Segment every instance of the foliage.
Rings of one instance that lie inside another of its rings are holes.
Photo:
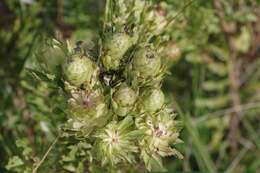
[[[248,163],[253,163],[259,153],[259,136],[255,136],[259,119],[256,117],[259,112],[259,101],[258,96],[259,90],[254,87],[259,81],[259,73],[250,72],[259,61],[259,36],[257,27],[259,27],[259,5],[254,1],[223,1],[219,0],[207,1],[200,0],[195,2],[192,7],[185,11],[183,16],[176,24],[176,29],[172,30],[172,35],[175,39],[181,50],[183,58],[176,62],[172,69],[175,78],[170,80],[179,86],[173,85],[175,89],[175,97],[184,111],[184,123],[186,122],[187,133],[193,136],[194,146],[196,148],[190,156],[185,156],[191,159],[195,156],[199,169],[209,172],[221,171],[236,172],[252,171]],[[259,170],[255,166],[253,172]],[[188,161],[188,165],[193,163]],[[185,77],[181,74],[185,73]],[[252,90],[251,86],[256,90]]]
[[[191,3],[187,0],[183,1],[173,0],[161,0],[145,1],[149,5],[144,8],[143,1],[133,0],[106,1],[84,0],[64,0],[51,1],[37,0],[2,0],[0,4],[0,71],[1,82],[0,99],[0,172],[31,172],[37,168],[37,172],[93,172],[146,172],[145,168],[156,171],[166,168],[171,172],[249,172],[259,172],[260,165],[259,158],[259,77],[259,31],[260,9],[258,0],[235,0],[231,1],[221,0],[195,0]],[[124,141],[115,145],[109,145],[112,134],[114,141],[120,138]],[[77,62],[87,63],[78,71]],[[176,155],[181,158],[180,152],[184,155],[182,160],[175,159]],[[175,119],[176,113],[181,119],[181,123]],[[169,145],[169,140],[179,144]],[[179,134],[184,143],[178,139]],[[184,128],[179,132],[182,123]],[[162,160],[161,156],[168,156]]]

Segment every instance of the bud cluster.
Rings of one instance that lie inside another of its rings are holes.
[[[105,28],[98,45],[100,51],[97,56],[92,56],[78,44],[74,47],[69,44],[64,44],[56,41],[57,52],[62,52],[63,58],[57,66],[61,66],[59,75],[51,73],[63,83],[62,88],[67,105],[66,112],[69,119],[62,128],[64,137],[73,137],[80,142],[84,141],[90,143],[89,153],[91,153],[91,159],[88,164],[99,165],[108,171],[117,170],[120,165],[130,165],[134,166],[136,162],[145,164],[146,168],[150,171],[156,171],[165,170],[162,163],[162,157],[175,155],[181,159],[181,154],[171,147],[175,144],[181,141],[178,138],[179,134],[177,122],[173,111],[169,109],[166,103],[164,94],[161,89],[161,82],[167,70],[168,65],[163,53],[161,53],[161,46],[165,41],[163,33],[163,29],[167,20],[165,15],[155,7],[147,1],[137,0],[126,1],[120,0],[117,2],[109,1],[114,8],[107,12],[109,17],[105,23]],[[56,58],[56,54],[51,57],[49,58]],[[115,13],[111,13],[113,9]]]

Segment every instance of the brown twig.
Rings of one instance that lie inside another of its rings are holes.
[[[213,112],[209,112],[211,113],[204,114],[198,118],[197,118],[193,120],[195,124],[199,124],[209,120],[211,119],[218,118],[222,116],[229,115],[233,112],[234,112],[234,108],[232,107],[233,108],[222,109],[224,110],[220,110]],[[239,105],[239,106],[241,110],[241,112],[243,112],[247,111],[251,109],[259,109],[260,107],[260,102],[250,102],[245,104]],[[243,118],[242,113],[240,119],[242,119]]]
[[[34,169],[33,169],[32,173],[37,173],[38,168],[42,165],[45,160],[50,152],[53,148],[56,143],[58,142],[59,136],[57,136],[53,143],[52,143],[42,158],[38,163]]]

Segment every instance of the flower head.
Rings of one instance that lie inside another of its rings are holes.
[[[179,135],[179,130],[176,122],[174,119],[174,114],[170,112],[171,111],[166,109],[158,114],[159,115],[149,116],[144,116],[139,118],[138,121],[138,127],[141,129],[145,130],[145,136],[141,142],[140,145],[142,146],[142,150],[141,155],[146,165],[146,167],[155,170],[159,167],[162,171],[163,169],[162,164],[161,157],[169,156],[173,155],[179,157],[177,158],[182,158],[182,156],[176,149],[172,148],[172,145],[177,143],[181,141],[178,139]],[[157,168],[152,167],[157,165]],[[152,166],[151,163],[155,163]],[[149,162],[146,160],[150,160]]]
[[[142,131],[140,130],[135,130],[133,124],[134,124],[133,119],[132,117],[128,116],[129,117],[125,117],[122,121],[118,122],[114,121],[110,122],[105,128],[97,132],[95,136],[98,140],[97,144],[98,148],[98,156],[102,162],[103,166],[105,164],[117,165],[115,164],[126,162],[130,163],[134,163],[135,161],[134,153],[138,153],[137,139],[142,135]]]
[[[106,123],[109,116],[107,105],[101,91],[97,90],[90,90],[92,91],[84,90],[75,90],[77,91],[72,91],[72,98],[69,99],[69,113],[74,120],[74,121],[79,122],[83,122],[83,125],[92,127],[97,126],[102,126]]]

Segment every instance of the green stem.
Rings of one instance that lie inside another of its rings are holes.
[[[171,24],[171,23],[175,21],[175,19],[179,17],[185,10],[185,9],[191,5],[194,1],[195,0],[191,0],[189,1],[185,4],[184,5],[181,10],[177,12],[177,14],[173,16],[173,17],[169,19],[167,25],[166,23],[166,27]]]
[[[105,19],[103,27],[103,31],[106,27],[107,22],[111,21],[111,12],[110,14],[111,9],[110,11],[111,5],[111,1],[113,0],[106,0],[105,9],[104,19]]]

